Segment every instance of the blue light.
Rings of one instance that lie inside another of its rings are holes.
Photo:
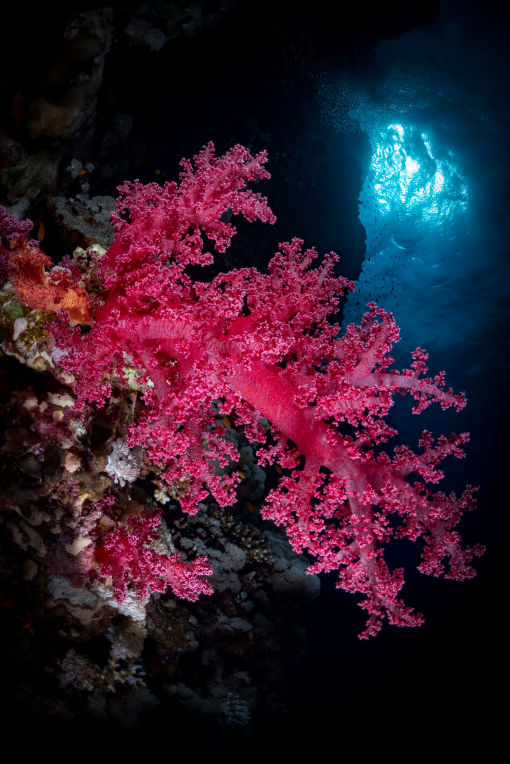
[[[447,142],[438,138],[439,134],[415,124],[388,120],[384,122],[366,111],[364,124],[372,147],[371,159],[360,194],[359,218],[366,232],[366,254],[355,290],[348,296],[344,310],[344,324],[359,322],[368,301],[372,301],[393,314],[401,328],[401,342],[397,351],[404,353],[418,345],[430,348],[448,345],[473,331],[474,317],[467,319],[465,311],[451,312],[452,292],[464,272],[472,218],[471,201],[467,183],[461,171],[462,163]]]
[[[371,137],[374,148],[367,180],[367,185],[373,189],[376,197],[378,211],[383,215],[394,213],[398,215],[412,216],[416,222],[423,221],[430,225],[437,226],[444,224],[448,219],[467,207],[468,199],[467,187],[448,152],[441,155],[433,152],[431,142],[426,134],[411,126],[394,123],[375,131]]]

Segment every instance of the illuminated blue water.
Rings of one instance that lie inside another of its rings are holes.
[[[453,223],[455,217],[467,208],[468,198],[468,189],[455,164],[455,153],[450,149],[440,151],[431,145],[430,138],[416,127],[395,123],[374,130],[371,139],[373,143],[373,154],[364,189],[365,203],[369,205],[374,197],[378,211],[383,218],[392,214],[397,218],[409,219],[410,223],[426,229],[442,230]]]
[[[473,531],[473,538],[484,536],[493,551],[507,524],[506,478],[508,453],[510,358],[510,171],[510,111],[507,94],[510,83],[506,54],[466,22],[466,29],[445,9],[435,26],[415,30],[379,45],[370,64],[370,75],[341,73],[324,84],[323,101],[328,120],[339,133],[355,133],[364,137],[367,155],[359,155],[362,183],[359,195],[359,219],[365,231],[365,251],[355,291],[346,299],[343,326],[360,320],[370,300],[394,314],[401,338],[393,352],[397,368],[409,364],[411,350],[420,345],[428,351],[431,373],[446,369],[448,384],[467,393],[468,405],[459,415],[432,407],[421,417],[412,417],[401,400],[390,413],[403,441],[413,444],[423,426],[436,432],[470,431],[471,441],[465,461],[447,465],[447,472],[456,480],[455,491],[469,481],[480,485],[480,512],[463,520],[464,525],[482,523],[484,532]]]
[[[430,345],[445,347],[463,341],[476,332],[477,316],[452,311],[452,291],[456,293],[465,265],[465,252],[470,246],[470,202],[469,185],[454,150],[441,144],[418,124],[378,122],[368,126],[372,153],[369,167],[360,195],[360,219],[366,231],[366,254],[356,291],[349,297],[344,316],[345,323],[359,321],[367,301],[372,300],[394,314],[401,328],[403,346]]]
[[[510,378],[508,333],[510,268],[510,198],[507,88],[505,60],[497,60],[497,50],[488,57],[483,39],[472,42],[468,53],[457,27],[445,12],[440,22],[432,28],[414,29],[399,39],[380,43],[373,59],[371,76],[362,80],[343,75],[335,84],[327,84],[328,115],[339,131],[358,130],[369,140],[369,155],[362,160],[363,183],[359,196],[359,218],[366,232],[366,249],[356,290],[348,297],[343,324],[359,321],[370,299],[394,314],[402,335],[396,350],[397,361],[406,361],[413,347],[424,346],[439,366],[451,369],[464,390],[507,384]],[[471,402],[481,409],[487,402],[471,392]],[[331,115],[332,92],[336,92],[337,113]]]

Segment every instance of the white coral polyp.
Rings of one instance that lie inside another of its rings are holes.
[[[112,443],[112,450],[108,457],[106,468],[106,472],[111,476],[114,481],[122,487],[127,483],[132,483],[139,477],[141,466],[141,459],[139,454],[134,450],[130,450],[124,440],[118,439]]]

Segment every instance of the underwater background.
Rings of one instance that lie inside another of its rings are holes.
[[[447,462],[443,489],[460,491],[467,482],[479,486],[477,509],[463,518],[460,527],[465,543],[483,543],[488,550],[476,563],[478,577],[462,584],[418,575],[419,549],[400,541],[388,550],[389,563],[407,566],[404,600],[426,616],[425,626],[413,630],[384,628],[375,640],[357,641],[364,618],[353,598],[335,589],[333,578],[323,577],[320,598],[302,609],[308,644],[305,657],[287,668],[287,714],[263,726],[217,734],[209,723],[184,716],[179,721],[181,736],[205,734],[203,741],[189,737],[190,748],[252,745],[269,754],[334,743],[340,755],[351,734],[365,734],[369,744],[393,747],[393,737],[444,733],[451,745],[478,743],[487,703],[493,718],[484,732],[494,742],[500,730],[494,692],[506,689],[509,675],[504,621],[507,604],[509,368],[510,200],[510,65],[507,48],[508,28],[497,4],[456,1],[350,5],[261,1],[236,3],[215,25],[199,25],[208,4],[194,3],[197,31],[165,45],[114,49],[107,56],[98,98],[95,137],[85,142],[81,155],[97,166],[89,181],[95,194],[112,194],[120,182],[137,177],[144,182],[174,179],[180,158],[193,155],[210,139],[221,153],[238,142],[255,151],[267,148],[272,179],[260,186],[278,219],[274,227],[238,224],[239,235],[204,278],[234,267],[255,266],[263,270],[279,243],[297,235],[321,254],[334,250],[342,257],[337,271],[358,282],[343,308],[343,326],[359,321],[369,300],[393,312],[402,337],[393,352],[398,368],[408,364],[415,346],[427,349],[432,374],[445,368],[448,385],[467,394],[468,406],[458,414],[432,407],[419,417],[411,416],[409,400],[399,401],[391,415],[400,443],[415,445],[424,427],[435,433],[471,432],[466,459]],[[59,26],[49,22],[47,5],[21,20],[19,9],[11,8],[8,24],[25,36],[24,55],[0,75],[6,98],[24,89],[50,54]],[[134,732],[123,732],[123,743],[147,740],[159,745],[168,725],[163,704]],[[47,240],[63,255],[68,249],[50,229]],[[124,3],[117,12],[129,16],[136,4]],[[13,130],[12,112],[3,115],[6,131]],[[100,6],[74,3],[69,12]],[[42,207],[39,198],[30,214]]]

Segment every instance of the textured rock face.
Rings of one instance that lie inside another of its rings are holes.
[[[34,100],[29,106],[27,123],[29,134],[32,139],[47,139],[68,140],[92,118],[95,112],[97,97],[102,81],[105,56],[111,48],[112,36],[113,9],[109,8],[82,13],[73,18],[64,31],[64,36],[67,41],[61,54],[46,74],[42,84],[43,94]]]
[[[58,234],[64,247],[88,246],[94,242],[108,245],[111,241],[109,217],[113,202],[110,198],[94,195],[93,185],[120,173],[129,177],[148,149],[141,135],[132,135],[133,116],[125,111],[115,111],[115,94],[111,88],[106,92],[104,80],[105,64],[112,49],[118,62],[134,51],[156,54],[170,43],[180,38],[189,38],[220,20],[237,4],[237,0],[207,4],[180,2],[144,3],[134,8],[99,8],[76,13],[65,10],[55,15],[50,48],[42,58],[37,49],[33,51],[34,67],[28,81],[7,95],[4,107],[8,113],[8,128],[0,123],[0,202],[21,218],[28,215],[39,224],[43,221],[40,238],[44,238],[44,228]],[[96,168],[88,161],[95,151]],[[103,108],[98,115],[98,100],[102,96]],[[49,34],[47,28],[39,34]]]
[[[115,199],[110,196],[97,196],[90,198],[84,195],[70,199],[60,196],[48,199],[48,211],[62,238],[69,247],[88,247],[96,242],[105,247],[109,246],[113,239],[113,231],[110,220],[110,216],[115,206]]]
[[[98,96],[102,84],[105,58],[111,48],[113,33],[113,9],[106,8],[78,14],[73,17],[65,28],[51,63],[43,73],[34,72],[35,92],[18,92],[13,99],[10,112],[13,123],[7,132],[0,130],[0,161],[2,198],[12,212],[21,217],[31,213],[33,206],[39,204],[45,195],[52,192],[58,185],[65,187],[70,180],[61,174],[61,160],[73,142],[88,141],[93,132]]]
[[[1,175],[1,181],[4,188],[4,198],[13,213],[22,218],[28,213],[33,202],[55,184],[58,176],[58,165],[61,154],[58,150],[43,149],[33,153],[26,150],[20,142],[11,139],[0,130],[0,156],[5,157]]]

